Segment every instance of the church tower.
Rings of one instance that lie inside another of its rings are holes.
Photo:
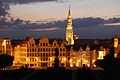
[[[69,11],[67,21],[66,34],[66,38],[67,44],[65,45],[73,45],[74,44],[73,33],[72,20],[71,13],[70,12],[70,8],[69,6]]]
[[[118,50],[118,40],[117,33],[114,38],[114,57],[117,58]]]

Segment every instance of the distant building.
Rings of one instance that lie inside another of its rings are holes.
[[[72,19],[70,11],[70,7],[69,6],[69,11],[67,21],[66,34],[66,45],[73,45],[74,44],[73,33],[73,32]]]
[[[82,47],[71,47],[70,52],[71,55],[70,60],[70,67],[83,67],[83,65],[84,63],[86,67],[95,67],[95,66],[94,62],[98,59],[97,58],[96,50],[92,50],[91,52],[90,47],[91,46],[87,45],[85,50],[84,51]]]
[[[5,54],[13,56],[13,52],[12,54],[13,51],[12,50],[11,39],[0,39],[0,54]]]
[[[75,40],[79,39],[79,36],[75,34],[73,37],[74,41]]]
[[[117,35],[117,33],[114,38],[114,56],[116,59],[119,52],[118,46],[119,42]]]

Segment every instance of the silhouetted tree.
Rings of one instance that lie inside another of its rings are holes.
[[[12,66],[13,64],[14,57],[9,55],[3,54],[1,55],[0,56],[0,68],[4,68],[8,66]]]
[[[103,68],[104,70],[109,71],[116,72],[120,72],[120,67],[119,69],[120,65],[120,59],[118,58],[114,58],[114,48],[111,48],[110,53],[111,54],[107,54],[109,55],[105,56],[103,60],[98,60],[94,63],[97,65]]]

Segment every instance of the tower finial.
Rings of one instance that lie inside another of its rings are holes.
[[[70,5],[69,7],[69,11],[68,16],[71,16],[70,9]]]

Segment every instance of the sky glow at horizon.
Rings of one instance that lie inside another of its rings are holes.
[[[67,18],[69,4],[71,7],[71,13],[73,18],[86,17],[100,17],[105,18],[116,17],[120,17],[120,8],[119,10],[120,5],[119,4],[120,0],[69,0],[69,2],[62,2],[64,3],[58,2],[38,2],[26,4],[22,4],[21,6],[21,4],[13,5],[10,6],[10,10],[9,10],[11,17],[18,18],[20,18],[24,20],[30,20],[34,21],[41,20],[49,20],[47,19],[56,20],[62,20]]]

